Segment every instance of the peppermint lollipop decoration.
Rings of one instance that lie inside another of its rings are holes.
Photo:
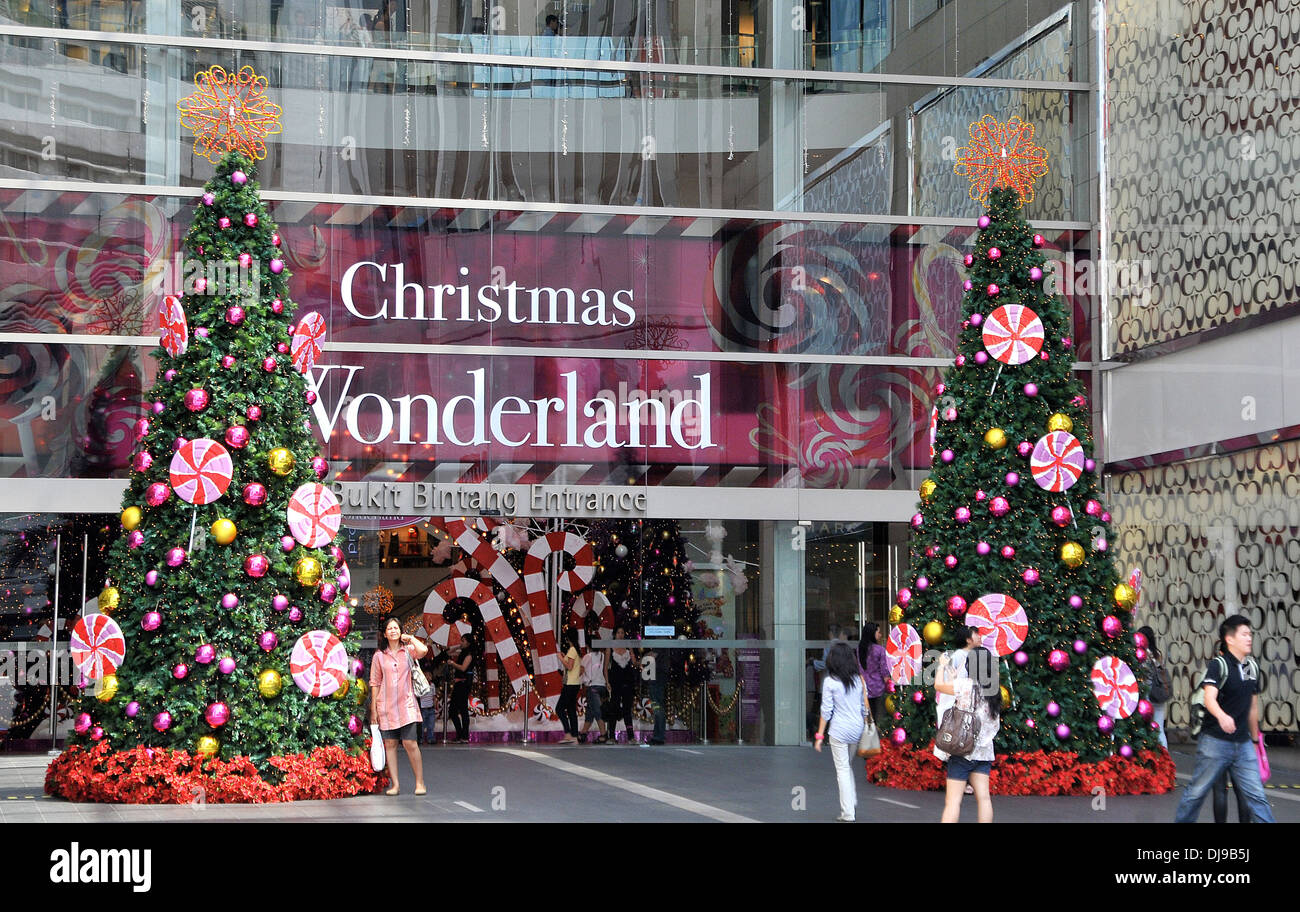
[[[1113,656],[1107,656],[1098,660],[1093,666],[1090,677],[1100,708],[1110,717],[1119,719],[1128,718],[1138,707],[1138,684],[1135,676],[1129,666],[1118,658]]]
[[[1018,304],[1007,304],[998,307],[984,320],[982,337],[986,349],[991,356],[1003,364],[1013,366],[1023,364],[1033,359],[1040,351],[1045,339],[1043,324],[1035,312],[1029,308]]]
[[[1015,598],[1002,594],[995,593],[982,596],[971,604],[966,613],[966,623],[980,630],[983,645],[1000,657],[1012,654],[1022,646],[1028,634],[1028,620],[1025,610]]]
[[[1031,459],[1031,470],[1036,483],[1046,491],[1061,492],[1073,486],[1082,475],[1085,461],[1081,444],[1072,434],[1062,431],[1054,431],[1040,438],[1035,445]]]
[[[290,659],[290,669],[295,685],[312,697],[327,697],[339,689],[347,678],[348,659],[345,648],[335,635],[323,630],[313,630],[299,638],[293,648]]]
[[[174,358],[181,356],[187,350],[189,334],[186,315],[179,296],[166,295],[160,305],[159,316],[160,345]]]
[[[886,646],[891,678],[896,683],[908,683],[919,672],[923,649],[920,637],[910,625],[904,623],[896,626],[889,635]]]
[[[315,364],[322,352],[322,346],[326,332],[326,322],[322,315],[314,311],[304,315],[293,331],[290,346],[290,353],[294,367],[301,373],[307,374]]]
[[[101,679],[116,672],[124,659],[125,641],[120,627],[113,619],[103,614],[93,614],[78,620],[73,630],[70,642],[71,657],[81,673],[90,679]]]
[[[216,501],[224,494],[231,482],[233,474],[233,463],[227,450],[222,444],[207,438],[199,438],[186,443],[177,450],[170,463],[170,482],[178,497],[190,504],[201,505]]]
[[[287,509],[287,522],[293,538],[306,547],[317,548],[327,546],[337,535],[341,525],[341,508],[337,499],[326,486],[316,483],[308,483],[297,488],[291,497]]]

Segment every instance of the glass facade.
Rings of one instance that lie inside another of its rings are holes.
[[[832,624],[856,638],[864,623],[883,623],[906,562],[906,520],[928,466],[933,390],[960,324],[961,266],[980,209],[951,167],[971,122],[988,113],[1029,119],[1052,167],[1026,211],[1059,266],[1053,279],[1072,305],[1079,372],[1098,390],[1100,344],[1112,345],[1094,282],[1122,234],[1105,239],[1100,175],[1095,22],[1081,3],[911,0],[561,3],[199,2],[9,0],[0,4],[0,474],[6,513],[0,641],[21,652],[80,608],[80,586],[96,592],[94,564],[41,563],[48,546],[93,555],[114,530],[136,419],[146,410],[159,299],[203,275],[213,287],[246,278],[186,261],[181,241],[210,166],[178,123],[175,107],[207,66],[254,67],[285,114],[257,175],[283,237],[295,303],[327,319],[325,358],[312,374],[314,423],[341,492],[388,484],[410,509],[387,510],[344,498],[355,596],[385,588],[413,622],[447,567],[427,490],[508,494],[530,536],[622,515],[678,521],[693,563],[693,595],[716,647],[698,646],[714,671],[711,692],[672,697],[679,733],[789,745],[804,739],[810,681]],[[529,722],[489,691],[484,666],[482,730],[518,735]],[[565,496],[572,488],[629,498],[631,513]],[[31,745],[38,723],[9,739]]]

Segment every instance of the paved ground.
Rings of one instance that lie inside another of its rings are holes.
[[[480,822],[608,821],[613,822],[827,822],[839,812],[830,753],[818,754],[808,747],[704,746],[633,747],[626,746],[531,747],[474,745],[424,748],[429,795],[415,798],[409,767],[402,773],[403,796],[370,796],[336,801],[264,806],[151,807],[74,804],[42,795],[45,757],[0,756],[0,822],[247,821],[359,822],[375,821]],[[1092,798],[995,798],[995,817],[1000,822],[1134,823],[1171,821],[1180,792],[1162,796],[1112,797],[1096,809]],[[859,771],[859,822],[930,822],[938,820],[942,802],[938,794],[895,791],[865,785]],[[1300,822],[1300,754],[1276,752],[1270,797],[1278,822]],[[1174,749],[1182,785],[1195,762],[1189,748]],[[967,799],[963,819],[974,819],[973,799]],[[1212,820],[1208,800],[1201,820]],[[1230,799],[1230,820],[1237,813]]]

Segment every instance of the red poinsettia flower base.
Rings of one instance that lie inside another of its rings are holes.
[[[76,745],[64,751],[47,769],[45,793],[72,801],[133,804],[266,803],[302,800],[325,800],[373,793],[388,786],[386,774],[373,772],[367,755],[355,755],[337,747],[320,747],[308,754],[268,758],[271,771],[265,778],[249,758],[240,756],[227,760],[204,758],[185,752],[138,746],[128,751],[114,751],[105,742],[88,749]]]
[[[1097,762],[1082,761],[1072,752],[1027,752],[996,755],[990,776],[990,789],[993,794],[1016,796],[1048,796],[1091,795],[1100,787],[1108,795],[1164,794],[1175,786],[1175,765],[1166,750],[1139,751],[1127,759],[1116,755]],[[932,744],[923,749],[887,744],[881,753],[866,760],[867,777],[872,784],[913,791],[945,789],[945,766],[932,752]]]

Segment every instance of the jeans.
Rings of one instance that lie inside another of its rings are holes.
[[[850,749],[856,754],[857,745],[839,741],[833,738],[827,738],[830,748],[836,772],[841,817],[848,820],[855,820],[856,789],[850,762]]]
[[[427,707],[421,707],[422,721],[421,739],[426,743],[433,743],[436,732],[436,708],[432,706]]]
[[[595,724],[598,733],[603,720],[602,713],[603,703],[608,701],[608,691],[606,687],[599,685],[587,687],[587,698],[586,721],[590,724]]]
[[[662,742],[665,738],[666,712],[666,689],[665,684],[652,682],[649,686],[649,695],[654,707],[654,724],[652,736],[652,740]]]
[[[1202,733],[1198,744],[1197,761],[1191,782],[1186,788],[1175,815],[1175,823],[1189,823],[1197,821],[1202,804],[1215,782],[1225,770],[1231,769],[1235,786],[1245,799],[1254,822],[1271,823],[1275,821],[1261,782],[1255,746],[1249,741],[1233,742]]]
[[[556,707],[556,711],[565,733],[575,737],[579,734],[579,730],[577,721],[576,704],[579,689],[579,685],[572,685],[564,684]]]
[[[1232,774],[1230,770],[1225,770],[1223,774],[1215,780],[1212,790],[1212,809],[1215,823],[1226,823],[1228,814],[1227,786]],[[1237,818],[1239,823],[1250,823],[1252,819],[1249,805],[1242,790],[1236,786],[1234,781],[1233,788],[1237,806]]]

